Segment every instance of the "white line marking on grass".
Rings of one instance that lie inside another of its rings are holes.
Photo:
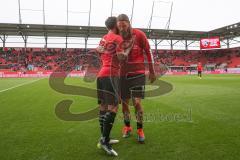
[[[12,87],[10,87],[6,89],[0,90],[0,93],[13,89],[17,88],[18,87],[30,84],[38,81],[42,79],[43,79],[42,77],[41,79],[33,80],[34,81],[29,81],[16,85]]]

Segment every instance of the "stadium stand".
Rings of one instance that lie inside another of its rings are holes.
[[[66,49],[68,50],[58,48],[52,49],[46,49],[48,50],[37,48],[27,48],[26,53],[23,48],[4,48],[6,50],[0,49],[0,70],[3,71],[50,71],[54,70],[59,67],[63,69],[67,69],[71,66],[77,71],[83,70],[89,65],[87,53],[92,49],[89,49],[87,52],[83,49]],[[201,62],[205,67],[210,68],[218,69],[231,68],[235,68],[240,67],[240,48],[234,48],[232,49],[204,50],[196,51],[174,50],[159,50],[156,52],[153,51],[154,59],[157,64],[163,64],[170,67],[177,67],[181,68],[181,72],[185,68],[193,67],[194,68],[198,62]],[[92,64],[98,66],[99,64],[96,57]],[[89,53],[94,55],[94,52]]]
[[[239,66],[240,62],[240,48],[235,48],[231,49],[226,49],[210,50],[190,51],[173,51],[161,50],[156,53],[154,53],[155,57],[155,60],[159,63],[163,63],[168,65],[169,66],[189,66],[194,65],[200,62],[206,65],[208,64],[212,64],[217,68],[226,64],[225,66],[228,67],[235,68]]]
[[[46,50],[38,48],[28,48],[25,53],[24,48],[7,48],[3,51],[2,49],[0,52],[0,70],[11,71],[51,71],[56,69],[60,67],[64,70],[68,70],[70,66],[74,66],[74,70],[84,70],[84,66],[88,65],[87,60],[89,60],[84,49],[68,49],[66,52],[65,49],[48,49]],[[97,60],[96,62],[91,63],[96,65],[98,64]]]

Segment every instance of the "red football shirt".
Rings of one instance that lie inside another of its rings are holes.
[[[202,65],[198,65],[197,68],[198,71],[202,71]]]
[[[145,34],[145,33],[138,29],[132,29],[132,37],[133,47],[130,53],[129,53],[127,61],[121,65],[121,74],[122,76],[138,74],[145,74],[145,66],[144,62],[145,60],[144,55],[146,55],[149,67],[150,74],[154,72],[153,64],[154,62],[152,55],[150,46],[147,38]]]
[[[104,47],[104,52],[100,54],[101,59],[102,63],[102,67],[99,73],[98,72],[98,77],[104,77],[119,76],[120,65],[117,56],[116,52],[122,52],[123,50],[121,46],[121,45],[123,41],[122,37],[112,32],[110,32],[104,36],[100,42],[100,46]]]

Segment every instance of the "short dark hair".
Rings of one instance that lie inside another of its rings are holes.
[[[108,17],[106,21],[105,20],[105,24],[107,28],[107,29],[111,30],[115,28],[117,23],[117,18],[115,17]]]

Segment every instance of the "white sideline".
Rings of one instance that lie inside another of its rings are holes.
[[[16,85],[12,87],[10,87],[6,89],[0,90],[0,93],[10,90],[15,88],[29,84],[33,83],[42,79],[43,79],[42,77],[41,79],[33,80],[34,81],[29,81]]]

